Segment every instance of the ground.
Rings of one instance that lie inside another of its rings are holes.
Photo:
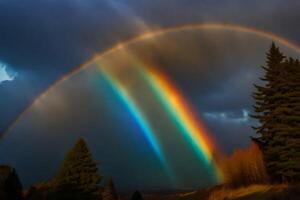
[[[300,193],[300,186],[294,186],[283,184],[278,185],[255,185],[234,189],[229,189],[222,186],[218,186],[208,189],[202,189],[188,192],[184,192],[172,194],[168,194],[160,195],[156,194],[149,195],[145,195],[145,200],[295,200],[299,199]]]

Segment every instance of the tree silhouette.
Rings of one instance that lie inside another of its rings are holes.
[[[268,172],[275,181],[287,181],[291,182],[295,181],[299,181],[300,176],[300,139],[299,135],[300,129],[300,66],[299,61],[291,58],[285,60],[285,57],[276,46],[273,42],[267,56],[267,65],[263,68],[265,71],[265,75],[261,79],[266,84],[262,85],[255,85],[256,90],[253,94],[255,101],[254,110],[256,114],[252,116],[259,121],[260,125],[254,128],[259,136],[259,137],[255,139],[262,148],[264,155]]]
[[[100,195],[100,189],[99,185],[101,178],[96,171],[98,171],[96,162],[92,158],[91,154],[84,139],[79,139],[79,140],[72,149],[68,152],[58,173],[54,180],[55,186],[63,192],[68,191],[71,193],[78,193],[84,199],[95,199],[95,198],[99,199]]]
[[[110,178],[107,185],[104,189],[103,193],[102,194],[102,199],[105,200],[117,200],[118,198],[118,196],[116,192],[114,184],[112,179]]]
[[[12,168],[8,166],[2,165],[0,167],[0,199],[6,200],[18,200],[22,199],[22,185],[16,172],[15,169]]]

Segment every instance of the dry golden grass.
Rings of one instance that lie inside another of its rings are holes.
[[[250,185],[255,184],[265,184],[268,182],[268,178],[263,159],[263,155],[258,146],[253,142],[248,148],[244,149],[239,149],[235,150],[231,156],[223,158],[219,163],[219,165],[224,175],[225,180],[224,180],[226,184],[232,187],[238,187]]]
[[[211,188],[197,190],[192,192],[180,193],[168,195],[160,195],[144,196],[146,200],[299,200],[300,192],[300,185],[293,185],[279,184],[275,185],[267,184],[258,184],[236,188],[231,188],[227,186],[223,185],[215,186]]]
[[[215,190],[211,192],[208,198],[208,200],[229,200],[240,199],[244,197],[252,195],[259,194],[262,196],[265,194],[267,194],[271,192],[269,191],[279,192],[283,191],[283,190],[288,188],[288,185],[284,185],[283,184],[279,185],[253,185],[246,187],[236,188],[234,189],[226,187],[223,187],[219,189]]]

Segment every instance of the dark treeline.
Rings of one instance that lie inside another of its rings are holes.
[[[102,178],[99,174],[97,166],[97,163],[93,160],[92,155],[84,139],[79,139],[73,148],[67,153],[57,174],[51,181],[35,185],[30,188],[25,195],[25,200],[41,200],[39,199],[51,200],[117,200],[121,199],[117,193],[114,184],[113,179],[110,177],[104,187],[100,186],[100,183]],[[137,199],[134,196],[133,194],[133,199]]]
[[[111,179],[110,183],[104,188],[100,184],[102,178],[99,174],[98,170],[97,163],[93,160],[92,155],[84,139],[79,139],[73,148],[68,151],[55,177],[53,177],[50,181],[38,183],[32,186],[24,195],[26,200],[36,200],[40,199],[55,200],[71,199],[76,200],[117,200],[118,198],[116,194],[115,188],[109,188],[112,192],[108,194],[103,196],[105,190],[109,190],[106,188],[114,186]]]

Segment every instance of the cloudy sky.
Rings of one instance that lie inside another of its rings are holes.
[[[233,0],[220,1],[216,0],[175,0],[171,1],[151,0],[70,0],[58,1],[54,0],[34,1],[5,0],[0,2],[0,129],[3,134],[21,113],[47,88],[55,81],[73,69],[89,60],[92,56],[116,44],[147,31],[195,23],[227,23],[248,26],[273,33],[287,39],[295,44],[300,44],[300,2],[291,0],[255,0],[251,1]],[[57,167],[65,152],[80,135],[86,137],[96,158],[100,162],[103,173],[113,177],[118,187],[125,189],[141,188],[145,189],[162,188],[188,188],[214,183],[208,176],[203,175],[205,167],[201,168],[193,156],[184,159],[171,155],[178,180],[174,185],[161,170],[150,148],[141,148],[136,146],[147,146],[127,111],[111,93],[99,75],[95,67],[91,66],[85,71],[58,87],[46,96],[46,100],[39,105],[35,105],[22,119],[12,131],[0,141],[0,162],[10,164],[17,168],[26,186],[40,180],[47,179],[54,174]],[[227,31],[194,31],[163,35],[158,40],[159,47],[150,45],[145,41],[129,48],[133,55],[140,59],[149,61],[170,76],[192,105],[224,152],[231,152],[234,148],[246,146],[249,142],[249,137],[253,132],[250,127],[254,122],[247,116],[251,110],[251,91],[261,72],[259,66],[264,64],[264,54],[270,44],[271,40],[252,35]],[[188,173],[192,170],[179,163],[186,163],[190,161],[193,169],[201,171],[196,175]],[[282,45],[282,49],[288,54],[297,57],[297,52]],[[187,155],[189,150],[183,150],[182,157]],[[123,131],[126,136],[113,133]],[[146,176],[143,169],[149,169]],[[157,173],[157,179],[150,178]]]

